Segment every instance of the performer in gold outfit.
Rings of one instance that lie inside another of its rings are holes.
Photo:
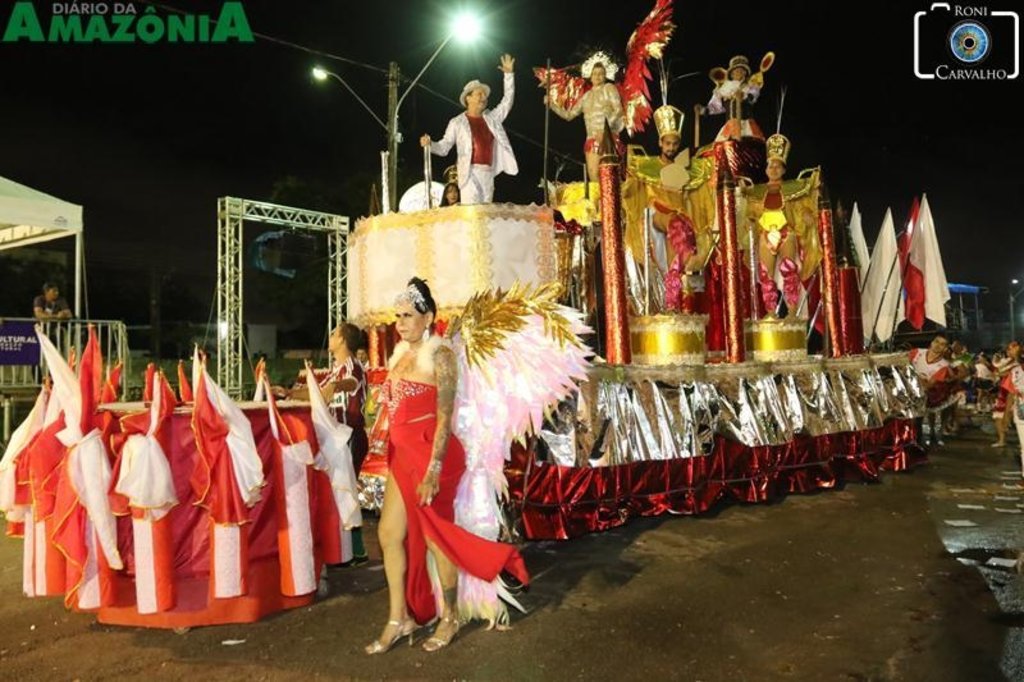
[[[617,137],[625,127],[625,122],[622,103],[618,88],[613,82],[618,68],[608,55],[602,52],[596,52],[582,64],[581,71],[583,77],[590,80],[591,86],[572,106],[566,109],[556,99],[545,96],[544,101],[556,114],[565,120],[570,121],[583,114],[587,137],[584,146],[588,175],[593,182],[598,178],[600,156],[599,151],[603,139],[606,121],[614,136],[617,148],[622,146]]]
[[[807,202],[810,190],[817,190],[817,172],[798,187],[784,187],[783,183],[791,142],[783,135],[775,133],[766,140],[767,172],[768,180],[760,197],[753,193],[748,204],[748,218],[757,234],[758,278],[763,306],[769,315],[778,309],[779,295],[775,282],[777,267],[783,282],[783,297],[787,306],[787,316],[795,316],[802,292],[802,282],[810,276],[820,261],[820,252],[814,228],[815,216]]]

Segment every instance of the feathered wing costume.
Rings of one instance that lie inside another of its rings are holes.
[[[672,9],[672,0],[657,0],[654,7],[632,34],[626,46],[626,63],[624,76],[617,85],[624,112],[626,130],[630,136],[644,129],[652,114],[648,84],[652,77],[648,63],[650,59],[661,59],[665,48],[672,36],[675,26],[671,21]],[[592,86],[588,80],[571,72],[576,67],[550,68],[550,99],[554,105],[564,110],[571,110],[575,105]],[[548,68],[538,67],[533,70],[542,88],[547,86]]]
[[[547,409],[575,391],[577,382],[585,381],[590,352],[578,338],[589,331],[578,311],[557,304],[558,287],[552,284],[535,289],[515,285],[507,292],[486,292],[473,297],[447,331],[459,365],[453,431],[465,448],[466,468],[455,495],[455,523],[476,535],[496,541],[500,530],[498,499],[507,495],[507,484],[503,470],[512,442],[540,428]],[[518,606],[497,579],[488,583],[459,569],[459,617],[488,620],[490,626],[507,624],[508,614],[503,600]]]

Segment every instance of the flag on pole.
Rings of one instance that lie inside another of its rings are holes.
[[[261,373],[259,380],[266,398],[269,422],[274,441],[275,468],[272,474],[275,478],[274,492],[277,504],[278,554],[281,573],[281,592],[287,596],[297,596],[311,593],[317,589],[317,580],[310,498],[311,470],[314,460],[311,439],[315,439],[302,422],[288,421],[279,413],[266,373]]]
[[[64,431],[66,419],[60,396],[53,386],[52,380],[48,378],[43,381],[48,394],[42,429],[30,443],[18,459],[18,470],[26,469],[18,478],[29,482],[31,504],[24,521],[23,589],[26,596],[53,596],[64,592],[66,583],[66,562],[62,553],[50,545],[50,537],[55,524],[55,507],[60,464],[64,459],[66,448],[58,438],[58,434]],[[42,333],[37,326],[37,335]]]
[[[142,398],[144,403],[148,403],[153,400],[153,396],[152,392],[154,383],[154,377],[156,373],[156,367],[155,363],[148,363],[145,371]]]
[[[90,326],[88,342],[82,356],[77,379],[57,350],[41,330],[36,331],[54,384],[54,394],[58,395],[65,414],[65,428],[56,437],[68,449],[55,495],[54,510],[56,521],[52,531],[52,541],[68,559],[65,604],[80,609],[96,609],[102,604],[105,586],[101,584],[101,575],[107,568],[118,570],[124,567],[118,549],[115,519],[107,496],[111,481],[110,462],[96,418],[96,405],[101,387],[97,365],[102,368],[102,359],[94,327]]]
[[[912,206],[910,216],[906,230],[900,239],[900,249],[901,263],[903,270],[903,288],[905,292],[905,306],[906,318],[914,329],[919,330],[923,327],[925,316],[925,288],[923,263],[918,246],[918,257],[914,258],[915,244],[920,243],[918,224],[918,218],[920,210],[919,200],[915,197]]]
[[[117,402],[120,395],[120,385],[123,366],[119,361],[110,371],[101,391],[100,400],[101,403],[108,403]]]
[[[6,517],[8,536],[22,537],[24,533],[24,520],[31,507],[31,492],[28,485],[27,458],[24,453],[43,428],[49,390],[44,386],[40,391],[30,413],[12,434],[0,462],[0,509]]]
[[[247,593],[246,575],[248,564],[248,537],[249,509],[260,500],[261,490],[265,483],[262,460],[258,454],[250,423],[241,410],[210,376],[198,355],[197,349],[193,368],[195,401],[192,423],[200,456],[191,480],[198,504],[208,508],[211,522],[211,596],[215,598],[237,597]]]
[[[869,252],[863,230],[861,213],[856,202],[855,202],[852,209],[849,227],[849,231],[855,255],[859,269],[859,284],[862,289],[868,273],[869,263]]]
[[[899,254],[891,208],[887,210],[871,256],[869,272],[863,285],[862,298],[862,315],[866,342],[870,342],[873,333],[880,341],[885,341],[892,337],[897,309],[902,307],[900,280]]]
[[[306,377],[312,420],[318,445],[318,452],[315,459],[314,468],[324,473],[329,481],[338,523],[337,536],[324,542],[333,546],[335,539],[340,550],[342,563],[352,559],[352,548],[351,529],[363,525],[358,498],[357,478],[349,445],[352,433],[351,427],[340,423],[331,413],[322,395],[313,369],[307,360],[306,367]]]
[[[919,310],[920,318],[912,321],[916,329],[920,329],[925,319],[929,319],[942,327],[946,326],[945,304],[950,298],[949,290],[939,246],[934,222],[927,196],[923,194],[916,223],[917,236],[913,241],[910,251],[910,268],[921,272],[923,302]],[[909,295],[908,291],[908,318],[909,316]]]
[[[151,390],[153,399],[145,419],[128,417],[122,426],[128,434],[124,440],[114,470],[115,487],[110,499],[120,514],[131,514],[134,548],[136,607],[139,613],[148,614],[169,610],[176,605],[174,578],[174,553],[173,536],[168,513],[178,502],[171,469],[162,440],[169,441],[171,435],[167,432],[177,399],[163,373],[154,374]]]
[[[182,403],[193,403],[194,399],[192,387],[186,374],[183,360],[179,360],[177,368],[177,374],[179,386],[179,398]]]

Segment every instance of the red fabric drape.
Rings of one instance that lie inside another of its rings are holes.
[[[881,471],[903,471],[927,461],[923,450],[917,445],[913,420],[894,420],[877,429],[816,437],[800,435],[784,445],[751,448],[717,436],[712,452],[706,457],[639,462],[609,467],[566,467],[530,461],[534,455],[516,447],[506,472],[514,505],[521,509],[524,534],[531,539],[567,539],[624,525],[633,517],[671,514],[701,514],[726,501],[753,503],[770,501],[785,495],[833,488],[847,481],[878,482]]]

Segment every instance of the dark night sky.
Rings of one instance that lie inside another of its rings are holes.
[[[384,132],[336,82],[313,83],[308,71],[316,61],[343,75],[383,118],[386,109],[384,77],[378,73],[259,39],[253,44],[203,45],[114,45],[0,44],[0,174],[84,206],[90,273],[105,266],[174,267],[211,293],[215,270],[215,199],[225,194],[265,200],[275,180],[290,174],[319,183],[340,183],[356,172],[378,173]],[[912,18],[926,2],[676,2],[677,32],[667,54],[673,73],[701,72],[674,84],[669,101],[688,112],[711,93],[707,70],[743,53],[755,62],[769,49],[778,56],[754,115],[766,130],[773,126],[780,85],[788,88],[782,131],[793,140],[790,168],[822,165],[835,198],[860,204],[870,245],[888,205],[900,224],[915,193],[928,192],[949,279],[991,286],[990,307],[997,308],[1011,277],[1024,275],[1019,106],[1022,80],[995,82],[926,82],[915,79],[912,67]],[[497,59],[506,50],[517,57],[517,100],[505,126],[534,140],[542,141],[544,113],[530,70],[550,57],[556,66],[576,61],[583,46],[600,45],[622,52],[630,32],[654,2],[631,0],[612,4],[558,0],[480,0],[474,4],[486,17],[486,40],[471,48],[451,43],[423,78],[426,85],[455,98],[464,82],[477,76],[500,88]],[[246,2],[253,31],[382,67],[394,59],[413,76],[444,36],[446,18],[459,4],[442,2],[313,0],[302,2]],[[401,163],[412,170],[420,168],[419,134],[439,136],[455,108],[420,90],[403,105]],[[497,198],[521,203],[539,199],[540,149],[515,139],[520,177],[497,179]],[[581,159],[582,123],[551,118],[552,147]],[[167,5],[190,10],[220,6],[220,2],[167,1]],[[705,143],[723,120],[717,117],[702,124]],[[638,141],[653,149],[656,136],[650,128]],[[0,18],[5,26],[12,0],[1,0]],[[40,15],[49,15],[49,3],[36,2]]]

